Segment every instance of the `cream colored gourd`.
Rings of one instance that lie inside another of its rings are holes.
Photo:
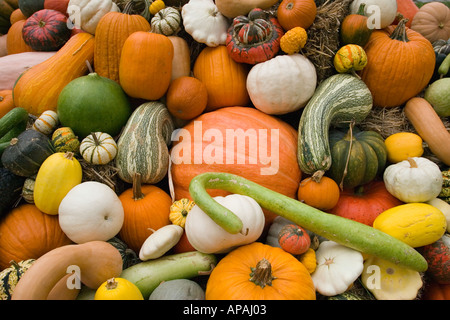
[[[33,122],[32,129],[33,129],[42,133],[46,135],[50,135],[56,128],[59,124],[59,118],[56,112],[52,110],[46,110],[38,117],[34,123]]]
[[[364,269],[361,275],[361,280],[365,288],[367,288],[374,296],[378,300],[412,300],[416,298],[420,289],[423,285],[423,282],[419,272],[370,255],[364,262]]]
[[[322,241],[316,252],[316,256],[317,266],[315,270],[311,275],[317,292],[325,296],[333,296],[345,292],[361,274],[363,270],[363,256],[360,252],[337,243],[333,241]]]
[[[316,88],[317,78],[316,70],[311,61],[301,54],[293,54],[291,55],[281,55],[255,65],[251,69],[248,74],[246,84],[249,95],[252,102],[257,109],[268,114],[279,115],[296,111],[305,106],[313,94]]]
[[[33,194],[34,202],[38,209],[47,214],[55,215],[58,214],[58,209],[61,202],[68,192],[74,187],[82,182],[82,169],[80,164],[72,152],[57,152],[46,158],[40,167],[36,177]]]
[[[394,196],[400,200],[407,203],[414,202],[425,202],[437,197],[441,190],[443,182],[443,178],[440,170],[437,164],[427,158],[421,157],[411,157],[406,160],[393,164],[387,167],[383,175],[383,180],[388,191]]]
[[[113,137],[107,133],[101,132],[93,132],[82,140],[80,146],[80,153],[85,160],[91,164],[102,165],[106,164],[110,162],[116,157],[118,149],[117,145]]]
[[[102,183],[95,181],[87,181],[78,185],[69,191],[62,201],[59,207],[59,224],[66,235],[75,243],[84,243],[97,240],[102,241],[106,241],[118,234],[123,224],[124,218],[124,210],[121,202],[115,192],[108,186]]]
[[[396,17],[397,13],[397,0],[354,0],[350,5],[350,13],[355,14],[358,12],[361,3],[365,3],[365,7],[364,10],[365,14],[368,18],[368,24],[369,28],[379,29],[383,29],[393,23]]]
[[[151,32],[153,32],[169,36],[175,35],[181,28],[181,14],[179,10],[173,7],[165,7],[157,12],[151,19]]]
[[[446,217],[447,225],[446,231],[450,233],[450,204],[443,200],[439,198],[435,198],[425,202],[430,205],[440,210],[444,215]]]
[[[191,35],[195,41],[205,44],[210,47],[214,47],[225,44],[227,36],[227,31],[230,23],[226,17],[219,12],[213,0],[191,0],[182,7],[181,15],[182,15],[183,24],[185,31]]]
[[[158,229],[151,234],[145,241],[142,246],[140,250],[139,255],[140,260],[145,261],[152,259],[156,259],[162,256],[177,244],[183,234],[184,230],[182,227],[173,224],[169,224]]]
[[[109,12],[120,12],[120,10],[116,3],[111,0],[70,0],[68,4],[67,11],[69,18],[73,23],[76,27],[80,28],[84,31],[94,35],[97,24],[104,15]]]
[[[204,253],[223,253],[231,251],[235,247],[253,242],[259,238],[262,233],[264,227],[265,221],[264,213],[258,203],[250,197],[236,194],[232,194],[224,197],[220,196],[213,198],[220,204],[234,212],[242,221],[243,224],[242,233],[232,234],[226,231],[216,223],[202,210],[196,204],[190,211],[186,218],[185,229],[186,235],[190,244],[197,250]]]
[[[186,40],[179,36],[168,36],[169,40],[172,42],[174,49],[174,56],[172,62],[172,72],[171,81],[183,76],[190,76],[191,72],[190,57],[190,49],[188,44]]]
[[[215,2],[221,13],[228,18],[232,18],[236,17],[240,15],[247,15],[251,10],[255,8],[268,9],[274,5],[279,1],[275,0],[248,0],[244,1],[240,0],[216,0]]]

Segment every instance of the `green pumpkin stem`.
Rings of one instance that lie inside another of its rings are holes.
[[[365,5],[366,5],[365,3],[361,3],[356,14],[360,15],[365,16]]]
[[[135,174],[133,177],[133,199],[136,201],[144,198],[145,197],[143,193],[142,194],[141,183],[141,174],[139,173],[135,173]]]
[[[255,268],[251,268],[251,272],[250,274],[251,278],[249,280],[258,285],[262,288],[263,288],[267,285],[271,286],[272,282],[275,278],[272,274],[272,270],[270,262],[266,259],[264,258],[258,262]]]
[[[92,132],[91,134],[94,141],[94,143],[97,147],[98,146],[100,145],[100,141],[99,141],[97,136],[95,132]]]
[[[391,39],[405,42],[409,42],[409,40],[406,33],[406,23],[407,23],[409,19],[405,18],[400,14],[398,14],[397,17],[399,20],[399,22],[390,36]]]

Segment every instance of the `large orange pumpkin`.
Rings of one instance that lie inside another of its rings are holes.
[[[198,174],[206,172],[226,172],[239,175],[280,193],[295,199],[301,176],[297,161],[297,131],[291,126],[275,117],[264,113],[254,108],[233,106],[205,113],[196,118],[179,131],[179,136],[173,138],[174,144],[171,151],[172,165],[171,170],[175,196],[176,199],[191,198],[188,190],[190,181]],[[211,190],[210,195],[215,196],[228,194],[222,190]],[[276,216],[272,213],[266,212],[266,222],[270,223]]]
[[[22,204],[12,210],[4,217],[0,223],[0,269],[4,269],[10,266],[10,261],[13,260],[17,262],[28,259],[36,259],[51,250],[58,247],[73,243],[65,234],[60,227],[58,217],[49,215],[42,212],[33,204]]]
[[[305,266],[292,255],[279,248],[256,242],[251,244],[242,246],[234,250],[221,259],[210,275],[206,286],[205,297],[206,300],[316,300],[314,284],[310,275]]]
[[[110,12],[104,15],[100,20],[96,28],[95,39],[94,59],[95,63],[95,70],[98,75],[114,80],[119,84],[119,64],[123,45],[128,36],[137,31],[150,31],[150,24],[142,15],[130,14],[131,6],[127,5],[122,12]],[[131,0],[129,4],[134,3]]]
[[[216,47],[205,47],[200,53],[194,63],[193,70],[193,75],[206,85],[208,96],[208,101],[205,111],[211,111],[222,107],[239,106],[245,106],[249,105],[250,101],[246,86],[246,82],[249,69],[245,64],[236,62],[231,58],[225,45],[220,45]]]
[[[124,222],[118,236],[133,250],[138,253],[142,245],[145,241],[153,232],[162,227],[171,223],[169,218],[170,208],[172,202],[171,198],[165,191],[154,185],[146,184],[141,185],[140,176],[136,175],[133,182],[133,186],[120,194],[119,198],[122,203],[124,210]]]
[[[368,60],[367,66],[363,69],[360,75],[372,93],[374,106],[383,107],[392,107],[399,106],[422,91],[428,84],[433,74],[436,60],[434,51],[430,42],[419,33],[404,26],[407,20],[403,19],[397,26],[390,26],[381,30],[374,30],[365,48]]]
[[[129,96],[148,100],[157,100],[164,96],[170,84],[172,73],[172,62],[174,54],[174,48],[172,42],[164,35],[155,33],[138,31],[131,34],[125,41],[123,45],[119,66],[119,80],[122,87]]]

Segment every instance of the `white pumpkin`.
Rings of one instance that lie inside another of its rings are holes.
[[[165,7],[157,12],[151,19],[151,32],[162,34],[168,36],[174,35],[180,30],[181,22],[181,16],[180,11],[173,7]]]
[[[120,10],[116,3],[111,0],[70,0],[68,4],[67,11],[70,20],[74,26],[80,28],[86,32],[94,35],[97,25],[100,20],[106,13],[111,12],[120,12]]]
[[[106,164],[113,160],[116,156],[118,151],[118,147],[113,137],[107,133],[101,132],[93,132],[82,140],[80,144],[80,153],[84,159],[91,164],[102,165]]]
[[[384,171],[383,178],[386,188],[393,196],[406,203],[417,202],[425,202],[437,197],[442,189],[443,179],[441,171],[438,165],[429,159],[422,157],[414,157],[388,166]]]
[[[60,226],[64,233],[75,243],[83,243],[96,240],[106,241],[116,236],[122,227],[124,219],[124,210],[121,202],[116,193],[109,187],[102,183],[94,181],[86,181],[76,186],[69,191],[60,203],[58,213]]]
[[[181,13],[185,31],[191,35],[195,41],[205,44],[210,47],[214,47],[225,44],[227,36],[227,31],[230,24],[229,20],[219,12],[213,0],[190,0],[187,4],[183,5]]]
[[[151,234],[144,242],[140,249],[139,256],[140,260],[144,261],[152,259],[156,259],[162,256],[174,246],[178,243],[184,231],[182,227],[173,224],[169,224],[158,229]]]
[[[265,223],[265,216],[259,204],[252,198],[247,196],[236,194],[232,194],[225,197],[220,196],[214,197],[217,202],[237,215],[242,220],[243,226],[241,233],[233,234],[226,231],[216,223],[197,205],[192,208],[186,218],[185,227],[186,236],[190,244],[197,250],[204,253],[225,253],[230,251],[236,247],[254,242],[259,238],[262,233]]]
[[[357,13],[361,3],[365,3],[365,14],[368,18],[368,23],[369,28],[378,29],[382,29],[392,24],[396,17],[397,13],[397,0],[354,0],[350,5],[350,13],[355,14]]]
[[[316,257],[317,265],[315,270],[311,275],[317,292],[325,296],[333,296],[345,292],[349,287],[361,274],[364,268],[363,259],[361,252],[355,250],[332,241],[327,240],[320,243],[320,244],[316,252]]]
[[[306,105],[316,89],[317,79],[316,69],[311,61],[301,54],[294,54],[290,55],[280,55],[266,61],[257,64],[252,67],[248,73],[246,85],[251,100],[256,108],[265,113],[273,115],[279,115],[288,113],[299,110]]]
[[[38,117],[34,123],[33,122],[32,129],[33,129],[46,135],[49,135],[55,130],[59,123],[59,119],[58,115],[55,111],[51,110],[46,110]]]

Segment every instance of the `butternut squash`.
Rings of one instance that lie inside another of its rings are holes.
[[[118,250],[106,241],[91,241],[83,244],[73,244],[59,247],[50,251],[37,259],[22,277],[17,284],[11,300],[43,300],[48,299],[50,293],[57,284],[60,288],[62,278],[67,277],[68,271],[68,267],[79,267],[79,274],[81,277],[81,282],[90,288],[95,289],[99,287],[103,282],[112,277],[118,277],[122,271],[122,258]],[[77,284],[67,279],[69,283]]]
[[[94,54],[94,36],[88,33],[84,32],[72,36],[60,50],[50,58],[41,63],[32,67],[20,75],[14,86],[13,92],[14,102],[16,106],[20,106],[27,110],[32,115],[38,116],[47,110],[51,110],[56,111],[58,98],[61,91],[69,82],[76,78],[88,73],[87,59],[92,66]]]
[[[190,51],[188,43],[185,39],[178,36],[168,36],[169,40],[172,42],[174,49],[174,54],[172,62],[172,72],[171,81],[182,76],[190,76],[191,72]]]
[[[417,132],[428,145],[431,152],[440,160],[447,165],[450,165],[450,150],[448,147],[450,144],[450,133],[448,132],[441,119],[428,101],[423,98],[415,97],[407,101],[404,110],[405,115]]]

